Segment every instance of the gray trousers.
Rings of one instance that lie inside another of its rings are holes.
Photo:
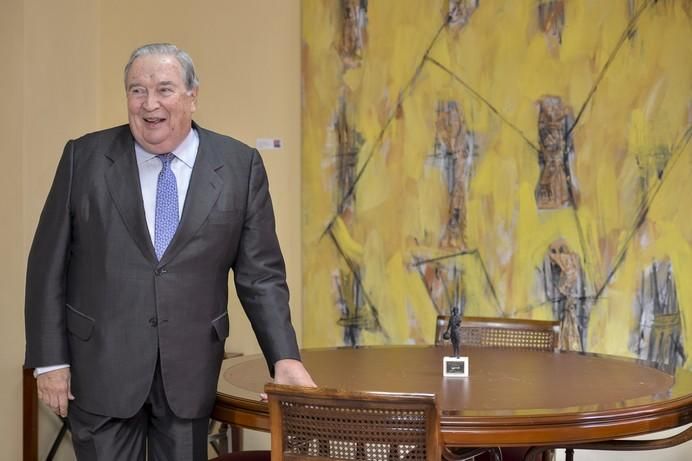
[[[151,391],[143,407],[132,418],[122,419],[88,413],[72,403],[69,407],[68,417],[71,428],[73,444],[78,461],[156,461],[207,461],[207,453],[208,417],[197,419],[181,419],[173,414],[167,403],[161,377],[160,368],[157,364]]]

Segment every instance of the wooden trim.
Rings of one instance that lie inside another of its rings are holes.
[[[22,381],[23,401],[23,461],[38,461],[38,402],[36,386],[36,381],[33,375],[33,369],[23,368],[23,377]]]
[[[229,398],[225,398],[217,393],[217,397],[211,418],[215,420],[225,422],[232,426],[262,431],[270,431],[270,426],[268,408],[266,402],[257,401],[255,402],[243,399]]]

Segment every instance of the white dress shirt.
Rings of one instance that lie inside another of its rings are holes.
[[[157,159],[157,155],[148,153],[135,141],[135,151],[140,181],[143,202],[146,221],[152,244],[155,242],[155,217],[156,195],[158,177],[163,165],[161,161]],[[178,197],[178,203],[179,219],[182,215],[183,209],[193,168],[199,147],[199,137],[196,130],[192,129],[184,140],[172,153],[176,156],[171,163],[171,168],[176,178]],[[34,376],[62,368],[69,367],[69,363],[51,366],[37,367],[34,371]]]
[[[135,150],[145,214],[148,229],[153,245],[155,240],[155,211],[158,176],[162,168],[162,162],[153,154],[146,152],[139,144],[135,143]],[[171,168],[176,178],[178,197],[178,205],[179,219],[182,215],[183,209],[193,167],[196,159],[199,143],[199,136],[193,128],[183,142],[172,152],[176,156],[171,163]]]

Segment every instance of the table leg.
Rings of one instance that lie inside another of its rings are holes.
[[[243,433],[241,428],[236,426],[230,426],[231,438],[231,448],[233,452],[243,451]]]

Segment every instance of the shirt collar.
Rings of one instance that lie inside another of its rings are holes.
[[[199,144],[199,136],[196,130],[193,127],[180,145],[171,152],[186,165],[190,168],[193,168],[195,161]],[[157,157],[157,155],[149,153],[140,145],[135,140],[135,151],[138,165],[140,165]]]

